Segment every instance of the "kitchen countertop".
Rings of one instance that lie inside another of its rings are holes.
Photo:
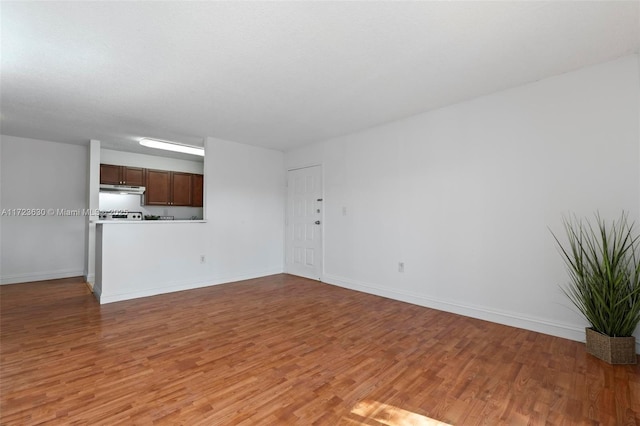
[[[160,223],[164,224],[171,223],[207,223],[207,220],[98,220],[92,223],[99,224],[156,224]]]

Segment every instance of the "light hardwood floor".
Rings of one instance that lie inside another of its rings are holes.
[[[446,313],[286,275],[276,276],[99,306],[80,279],[73,279],[0,286],[0,393],[0,420],[3,425],[74,424],[297,425],[383,425],[428,424],[428,419],[455,425],[585,424],[640,425],[640,366],[611,366],[586,354],[581,343]]]

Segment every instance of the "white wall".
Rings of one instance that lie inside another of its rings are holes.
[[[86,218],[85,233],[85,267],[84,276],[87,283],[92,290],[95,280],[95,262],[96,254],[95,252],[96,242],[95,238],[96,234],[96,226],[95,222],[99,219],[98,212],[99,207],[100,157],[100,141],[96,140],[90,140],[88,148],[87,169],[88,178],[86,199],[89,210],[89,214]]]
[[[155,221],[139,223],[114,223],[98,224],[96,237],[97,248],[95,293],[101,304],[217,284],[211,277],[211,263],[207,263],[206,248],[207,234],[205,230],[207,223],[197,223],[159,222]],[[200,263],[200,257],[205,255],[205,263]]]
[[[211,138],[207,138],[205,145],[206,150],[205,165],[206,192],[205,198],[208,232],[208,253],[213,262],[211,271],[216,281],[222,282],[283,272],[283,247],[284,225],[285,188],[284,157],[282,152]]]
[[[136,228],[137,241],[129,241],[140,256],[141,265],[147,266],[137,270],[149,272],[138,277],[136,286],[142,291],[139,295],[155,294],[170,289],[185,289],[258,277],[283,272],[283,251],[285,188],[284,156],[282,152],[207,137],[205,143],[206,155],[204,165],[205,187],[205,207],[207,223],[179,224],[166,223],[131,225],[124,225]],[[162,264],[171,269],[174,265],[181,271],[180,279],[160,268],[151,267]],[[102,239],[112,229],[123,233],[121,225],[104,225]],[[121,296],[111,293],[106,300],[119,300]],[[201,254],[206,256],[206,263],[202,265],[199,260]],[[191,235],[187,240],[178,235]],[[147,238],[160,238],[151,243]],[[193,267],[184,267],[175,265],[194,265]],[[101,162],[106,162],[104,155]]]
[[[283,271],[284,199],[284,153],[216,139],[210,137],[206,142],[205,176],[207,223],[146,222],[142,223],[107,223],[98,226],[97,238],[99,257],[96,263],[96,293],[101,303],[105,303],[179,290],[183,290],[279,273]],[[206,258],[204,263],[199,262],[202,255]]]
[[[87,162],[87,147],[1,135],[0,140],[1,151],[0,184],[1,188],[0,209],[58,209],[81,210],[86,208]],[[86,216],[63,216],[49,213],[45,216],[14,216],[4,215],[0,217],[0,226],[2,230],[0,269],[0,283],[4,284],[84,275],[85,265],[85,232]]]
[[[203,174],[204,168],[204,161],[193,161],[157,156],[129,152],[119,151],[101,148],[100,159],[101,163],[153,169],[176,171],[198,174]]]
[[[285,159],[286,169],[322,163],[324,171],[324,228],[325,260],[324,281],[413,303],[583,341],[585,321],[575,311],[557,287],[568,279],[548,228],[562,234],[561,215],[570,211],[585,217],[597,210],[605,217],[617,217],[624,208],[633,219],[639,217],[639,78],[637,54],[624,58],[458,104],[287,153]],[[405,262],[405,273],[397,272],[400,261]]]
[[[140,256],[137,260],[144,268],[135,270],[138,289],[135,297],[280,273],[283,269],[284,200],[284,178],[283,153],[210,138],[207,143],[206,171],[203,166],[183,171],[205,174],[205,203],[210,215],[207,223],[169,224],[112,225],[122,240],[125,227],[140,227],[128,233],[122,243]],[[87,205],[88,147],[6,136],[2,136],[0,147],[0,209],[24,208],[85,209]],[[0,217],[2,259],[0,277],[2,284],[81,275],[85,274],[86,216],[48,216],[42,217]],[[109,301],[120,300],[129,296],[117,293],[125,290],[116,288],[105,298]],[[101,149],[101,160],[106,163],[111,157]],[[167,168],[167,164],[151,166],[146,163],[143,167]],[[200,255],[205,255],[206,263],[200,264]],[[120,273],[127,272],[119,266]]]

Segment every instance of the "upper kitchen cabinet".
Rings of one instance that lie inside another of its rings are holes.
[[[172,190],[172,200],[171,205],[182,206],[192,206],[192,173],[172,172],[172,178],[171,186]]]
[[[145,204],[150,205],[192,206],[192,174],[188,173],[148,169],[146,172],[146,181]]]
[[[122,166],[106,164],[100,164],[100,183],[103,184],[123,185],[138,186],[144,186],[144,169],[142,168]]]
[[[203,175],[195,174],[192,177],[192,207],[203,207]]]
[[[170,198],[171,192],[170,188],[171,182],[171,172],[158,170],[146,170],[146,189],[144,197],[145,204],[150,205],[170,205],[171,197]]]
[[[144,186],[144,169],[142,168],[127,167],[123,167],[123,180],[124,184],[128,185],[137,186]]]

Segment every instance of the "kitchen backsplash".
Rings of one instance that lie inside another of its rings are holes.
[[[130,195],[103,193],[99,193],[99,210],[126,210],[134,212],[141,211],[144,215],[165,216],[174,216],[174,220],[189,219],[195,217],[199,219],[203,218],[203,207],[184,207],[162,206],[145,206],[141,205],[141,196],[137,195]]]

